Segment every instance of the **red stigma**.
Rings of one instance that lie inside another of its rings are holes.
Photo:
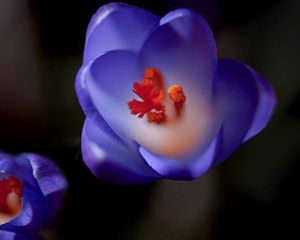
[[[135,82],[133,85],[133,92],[143,100],[144,101],[139,101],[135,99],[134,99],[128,103],[128,105],[130,109],[132,114],[137,115],[141,118],[147,113],[148,113],[153,110],[162,111],[164,111],[164,106],[162,105],[162,101],[164,97],[163,91],[155,89],[154,84],[152,81],[148,80],[144,80],[140,83]]]
[[[141,100],[134,99],[128,102],[128,105],[132,115],[136,115],[140,118],[143,118],[147,113],[147,119],[149,123],[155,123],[160,124],[166,122],[167,118],[165,112],[165,107],[163,103],[165,99],[164,86],[164,80],[162,74],[158,68],[146,68],[144,71],[144,79],[139,83],[134,81],[133,87],[133,91]],[[183,88],[179,85],[175,85],[170,87],[168,91],[170,99],[174,102],[174,104],[178,117],[182,108],[186,98],[183,92]]]

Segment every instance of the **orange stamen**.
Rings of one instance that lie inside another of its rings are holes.
[[[178,116],[179,114],[180,116],[182,108],[185,101],[186,101],[186,97],[181,86],[177,85],[172,85],[168,90],[168,94],[170,98],[173,102]]]

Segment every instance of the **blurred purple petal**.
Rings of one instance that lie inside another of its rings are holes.
[[[7,240],[35,240],[38,239],[34,236],[30,235],[19,234],[17,233],[4,230],[1,230],[0,228],[0,239]]]
[[[47,202],[47,206],[49,213],[49,218],[53,220],[58,213],[63,204],[68,186],[67,180],[62,172],[58,167],[58,166],[48,159],[39,155],[31,153],[26,153],[26,157],[27,156],[32,166],[33,174],[38,183],[40,189]]]
[[[19,232],[21,233],[34,235],[42,229],[45,229],[47,225],[48,215],[48,209],[43,196],[40,191],[37,190],[26,184],[25,181],[22,196],[22,209],[19,215],[11,221],[5,224],[1,225],[1,228],[11,231]]]
[[[9,221],[3,224],[0,224],[0,234],[7,234],[8,237],[13,237],[14,233],[18,233],[17,240],[20,237],[32,236],[27,239],[33,239],[33,236],[38,234],[42,230],[46,228],[53,223],[53,221],[57,215],[59,209],[62,205],[67,187],[67,182],[61,170],[52,162],[48,159],[33,153],[26,153],[15,156],[4,153],[0,153],[0,172],[16,178],[22,182],[21,203],[21,210],[16,216]]]
[[[259,97],[259,102],[257,106],[256,111],[253,122],[245,138],[244,137],[244,142],[248,140],[260,132],[266,126],[270,119],[276,104],[276,98],[275,93],[272,87],[268,81],[260,74],[252,68],[246,65],[246,66],[249,70],[250,71],[257,86]]]
[[[22,180],[24,180],[33,187],[37,186],[37,184],[32,174],[32,171],[30,163],[26,157],[27,156],[19,155],[14,156],[6,153],[0,153],[0,171],[2,171],[18,177]]]

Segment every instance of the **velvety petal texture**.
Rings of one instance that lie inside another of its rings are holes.
[[[215,39],[207,23],[199,14],[187,9],[179,9],[169,13],[161,19],[149,12],[123,3],[112,3],[101,7],[93,17],[88,27],[85,44],[83,64],[77,75],[75,85],[78,98],[86,117],[82,135],[82,153],[84,162],[98,179],[123,184],[132,184],[149,182],[160,179],[192,180],[204,174],[214,165],[223,161],[231,155],[240,145],[260,132],[269,121],[276,103],[274,91],[266,79],[252,68],[242,63],[228,59],[217,59]],[[163,98],[168,116],[163,124],[157,124],[131,114],[127,104],[133,99],[138,99],[132,87],[143,79],[145,69],[160,69],[165,89],[171,86],[180,86],[184,91],[186,99],[182,115],[172,113],[172,105]]]
[[[12,177],[16,179],[22,183],[22,192],[20,197],[21,203],[21,208],[18,214],[8,221],[0,225],[0,239],[12,239],[16,240],[20,239],[35,239],[39,232],[51,226],[54,220],[63,204],[68,184],[66,179],[58,166],[48,159],[39,155],[31,153],[25,153],[15,156],[5,153],[0,153],[0,163],[1,181],[7,178]]]

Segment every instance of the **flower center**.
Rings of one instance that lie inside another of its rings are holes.
[[[134,81],[133,87],[133,91],[142,101],[134,99],[128,102],[128,106],[131,112],[131,114],[136,115],[140,118],[142,118],[147,114],[147,119],[149,123],[154,123],[159,124],[167,122],[166,110],[165,103],[166,99],[165,94],[165,85],[163,77],[159,68],[146,68],[144,71],[144,79],[139,83]],[[173,102],[177,117],[180,117],[186,98],[183,89],[180,85],[174,85],[169,87],[167,92],[168,92],[169,99]]]
[[[6,223],[12,219],[20,212],[21,208],[21,200],[23,188],[22,183],[20,180],[13,176],[4,173],[0,173],[0,224]]]

